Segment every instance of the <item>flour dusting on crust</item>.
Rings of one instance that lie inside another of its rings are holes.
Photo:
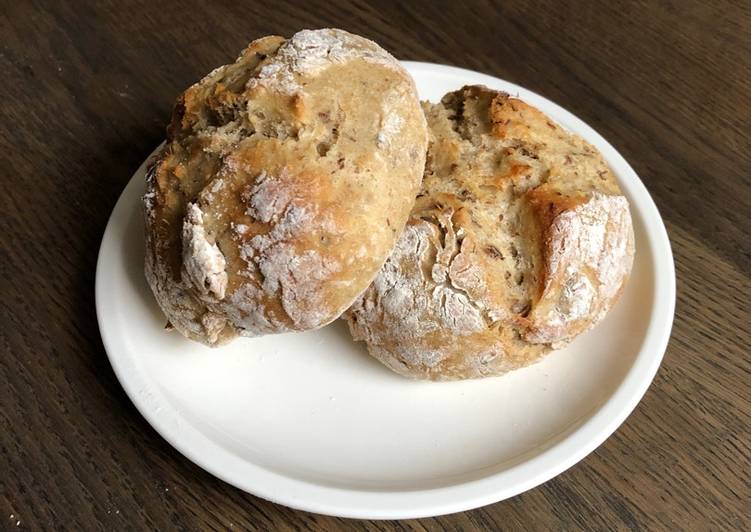
[[[240,335],[250,337],[279,332],[285,332],[290,329],[280,320],[266,314],[262,302],[264,295],[263,290],[254,284],[246,283],[233,292],[229,297],[230,305],[225,306],[225,312],[228,317],[237,327]]]
[[[275,178],[263,172],[257,179],[255,184],[243,193],[242,197],[247,206],[246,213],[261,222],[269,224],[270,229],[267,233],[255,235],[241,246],[240,255],[249,265],[260,273],[263,279],[261,287],[264,294],[280,299],[284,310],[296,327],[305,329],[320,326],[325,319],[327,312],[321,296],[321,285],[342,268],[340,264],[312,249],[300,251],[292,242],[323,228],[336,226],[327,216],[319,214],[313,205],[301,205],[295,202],[292,188],[285,184],[285,174],[280,178]]]
[[[394,58],[374,42],[338,29],[324,29],[320,30],[303,30],[297,33],[280,47],[273,59],[263,66],[258,75],[248,80],[248,87],[263,86],[276,89],[286,93],[293,93],[302,89],[299,79],[302,76],[314,76],[333,64],[340,64],[355,59],[360,59],[394,69],[403,69]]]
[[[195,203],[188,204],[183,226],[183,266],[186,273],[198,290],[205,294],[211,294],[219,300],[223,299],[227,285],[226,261],[218,246],[208,241],[203,223],[202,212]]]
[[[356,340],[366,340],[371,346],[394,342],[402,346],[395,358],[406,357],[411,365],[433,367],[443,358],[438,351],[410,347],[412,341],[441,330],[461,336],[484,330],[488,325],[488,302],[484,299],[485,285],[470,253],[464,249],[464,242],[458,242],[449,215],[441,217],[442,224],[421,220],[410,223],[399,239],[391,255],[371,286],[355,303],[350,311],[350,326]]]
[[[291,199],[289,188],[280,185],[279,181],[287,179],[286,170],[277,178],[268,175],[265,171],[261,172],[256,179],[254,184],[245,190],[242,198],[247,204],[246,214],[261,222],[268,223],[290,203]]]
[[[398,114],[391,112],[385,112],[381,120],[380,129],[377,134],[376,141],[377,146],[382,149],[388,147],[396,136],[403,126],[403,119]]]
[[[538,343],[550,343],[559,348],[572,337],[592,327],[602,318],[621,288],[632,266],[634,249],[632,225],[627,200],[622,196],[613,196],[595,192],[588,201],[572,210],[563,212],[552,223],[548,233],[548,273],[542,296],[529,318],[531,324],[523,337],[528,341]],[[575,323],[586,322],[583,327],[574,327]]]

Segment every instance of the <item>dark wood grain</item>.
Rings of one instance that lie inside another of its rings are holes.
[[[751,8],[748,2],[705,1],[568,3],[554,1],[403,3],[330,2],[293,4],[286,2],[3,2],[0,14],[0,163],[2,179],[0,242],[0,527],[7,528],[93,530],[129,529],[376,530],[748,529],[751,525],[751,314]],[[268,33],[289,35],[302,27],[338,26],[375,39],[400,58],[452,64],[486,72],[533,89],[568,108],[598,130],[624,154],[644,180],[666,221],[679,275],[675,328],[664,363],[644,400],[615,435],[577,466],[538,488],[493,506],[440,518],[398,522],[347,521],[295,511],[252,497],[210,476],[174,451],[138,414],[115,379],[102,346],[94,313],[93,287],[96,253],[109,212],[133,171],[161,139],[174,97],[202,74],[231,59],[249,40]]]

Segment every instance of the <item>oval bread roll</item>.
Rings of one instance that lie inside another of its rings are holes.
[[[424,104],[431,138],[423,186],[405,231],[375,281],[346,314],[354,339],[366,341],[371,354],[390,368],[406,376],[428,379],[457,379],[495,375],[530,364],[551,349],[563,345],[598,322],[616,300],[631,269],[634,250],[633,233],[628,204],[602,156],[586,142],[562,129],[538,110],[505,94],[476,85],[446,95],[439,104]]]
[[[297,32],[290,40],[273,36],[253,41],[233,64],[220,67],[183,93],[176,104],[166,144],[149,169],[145,197],[147,253],[145,267],[147,280],[170,323],[186,337],[214,346],[239,335],[249,336],[321,327],[338,317],[373,280],[403,229],[422,178],[428,135],[413,81],[395,59],[373,42],[337,29]]]

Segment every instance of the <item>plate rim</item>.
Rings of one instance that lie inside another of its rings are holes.
[[[97,319],[104,347],[119,382],[142,416],[173,447],[198,466],[224,481],[253,495],[296,509],[333,516],[370,519],[398,519],[437,516],[475,508],[500,501],[533,488],[562,473],[592,452],[617,430],[638,404],[652,382],[662,360],[670,338],[675,311],[676,285],[673,256],[666,228],[653,199],[636,173],[621,154],[603,137],[583,121],[556,103],[534,92],[502,79],[459,67],[422,62],[401,61],[410,73],[439,70],[460,79],[468,77],[491,86],[502,84],[508,92],[514,92],[534,105],[552,106],[589,141],[595,140],[609,164],[619,166],[628,179],[619,181],[632,200],[631,209],[638,208],[644,224],[645,241],[638,244],[651,248],[653,277],[653,315],[636,359],[615,391],[589,418],[559,441],[540,453],[507,469],[476,479],[430,489],[384,491],[335,487],[286,476],[242,459],[211,440],[187,421],[175,424],[180,416],[158,389],[149,388],[149,379],[140,374],[119,355],[115,328],[108,326],[104,276],[105,248],[111,237],[128,191],[135,184],[132,177],[121,194],[110,216],[100,244],[95,275],[95,298]],[[148,157],[134,175],[146,164]]]

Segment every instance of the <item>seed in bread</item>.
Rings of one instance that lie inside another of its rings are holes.
[[[236,337],[318,328],[337,318],[372,281],[403,229],[422,177],[427,143],[426,126],[413,81],[396,60],[373,42],[337,29],[300,31],[287,41],[281,37],[265,37],[250,44],[233,64],[218,68],[182,94],[175,108],[166,143],[149,169],[145,197],[147,254],[145,271],[150,285],[169,322],[185,336],[213,346]]]
[[[634,254],[633,233],[628,205],[603,157],[584,140],[562,129],[540,111],[509,95],[479,86],[469,86],[446,95],[439,104],[424,104],[430,135],[429,153],[422,188],[405,230],[377,278],[346,314],[354,339],[366,341],[371,354],[393,370],[410,377],[430,379],[456,379],[496,375],[532,363],[553,348],[560,347],[601,320],[617,298],[630,271]]]

